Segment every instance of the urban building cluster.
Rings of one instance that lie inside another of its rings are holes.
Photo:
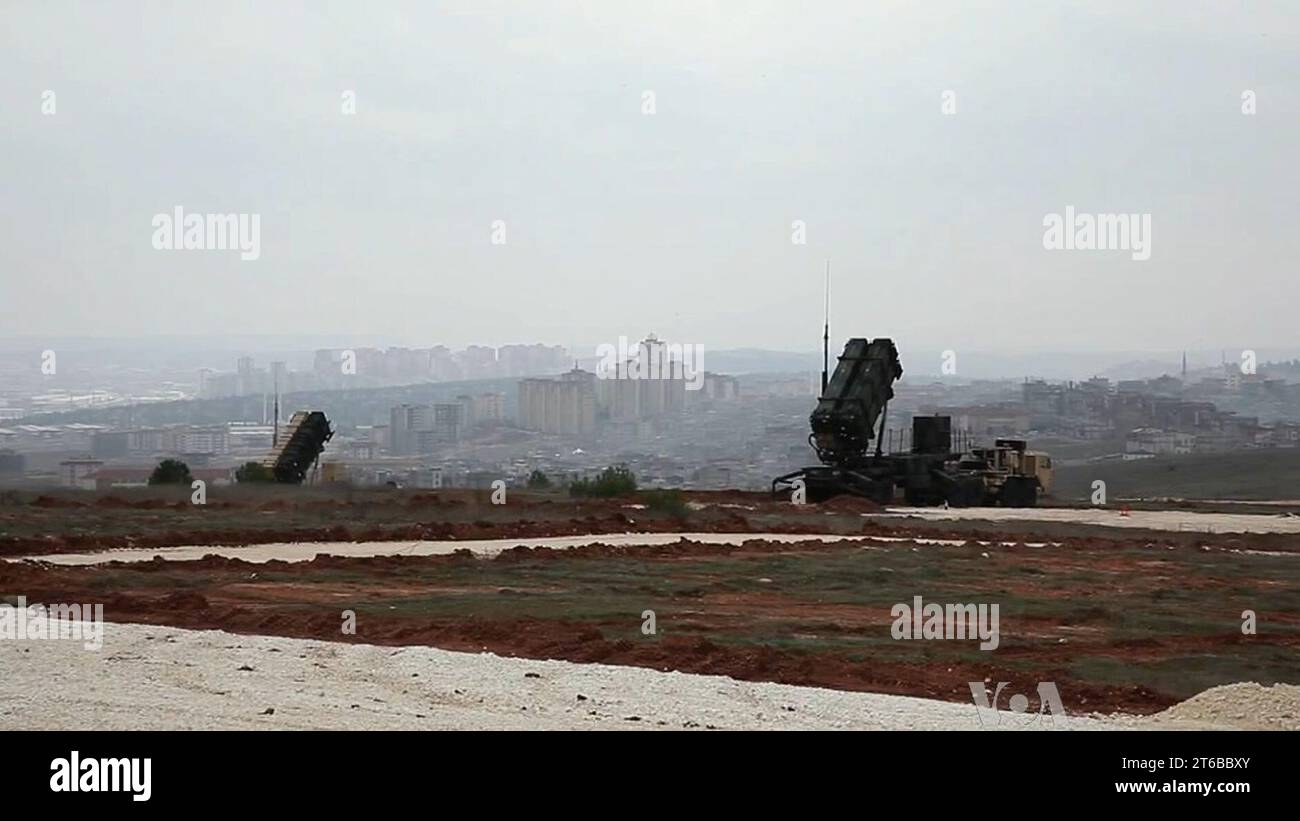
[[[240,463],[262,459],[272,446],[275,425],[245,422],[233,422],[222,425],[174,425],[117,430],[105,425],[74,423],[59,425],[20,425],[0,429],[0,481],[8,484],[35,483],[91,489],[144,485],[158,460],[177,457],[191,467],[193,475],[221,485],[229,481]]]
[[[605,378],[587,362],[560,361],[557,353],[507,366],[527,371],[544,363],[561,365],[549,377],[528,373],[457,395],[462,386],[393,387],[348,391],[323,408],[337,428],[315,476],[316,480],[415,487],[488,487],[498,479],[519,487],[536,470],[557,483],[593,476],[609,464],[627,464],[645,487],[766,489],[772,477],[817,461],[808,443],[808,417],[819,389],[818,374],[692,374],[672,365],[654,379]],[[1022,437],[1069,449],[1080,458],[1136,458],[1259,447],[1300,447],[1300,385],[1270,370],[1258,376],[1231,366],[1145,380],[1054,382],[1039,380],[901,380],[883,418],[884,449],[906,450],[912,414],[948,413],[963,441],[986,442],[1000,436]],[[146,483],[149,471],[163,458],[179,458],[220,485],[244,462],[266,457],[274,432],[272,397],[277,381],[283,395],[296,389],[291,373],[275,363],[263,370],[250,359],[238,363],[233,389],[248,392],[243,403],[208,402],[206,418],[240,416],[218,424],[148,424],[161,418],[144,407],[118,415],[121,424],[79,421],[31,423],[16,415],[0,416],[0,485],[126,487]],[[282,421],[298,408],[281,406]]]
[[[1044,380],[1025,380],[1019,398],[960,407],[934,407],[926,410],[953,414],[955,425],[986,436],[1037,435],[1079,440],[1123,440],[1125,453],[1137,457],[1273,446],[1290,447],[1300,443],[1295,409],[1300,408],[1300,385],[1281,378],[1242,373],[1237,365],[1231,364],[1196,375],[1166,376],[1145,380],[1111,380],[1099,377],[1080,382],[1050,383]],[[1261,422],[1262,412],[1272,417]]]
[[[651,335],[640,342],[632,356],[654,365],[645,376],[635,359],[614,363],[614,368],[592,372],[577,367],[556,377],[525,379],[518,384],[519,428],[545,433],[587,437],[594,436],[599,428],[621,425],[627,427],[684,411],[691,400],[714,401],[732,401],[739,398],[739,382],[735,377],[707,372],[696,374],[689,370],[691,364],[673,355],[668,344]]]
[[[394,456],[435,453],[441,445],[458,442],[467,437],[475,427],[500,425],[504,420],[505,396],[498,393],[484,393],[473,396],[459,396],[456,401],[421,405],[403,404],[392,409],[388,426],[373,426],[370,443]]]

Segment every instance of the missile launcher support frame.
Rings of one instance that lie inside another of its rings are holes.
[[[1050,457],[1027,450],[1022,440],[997,440],[993,448],[973,448],[967,453],[953,453],[950,416],[913,416],[911,452],[883,454],[881,439],[889,400],[894,397],[893,384],[904,373],[892,339],[850,338],[829,381],[824,365],[821,396],[811,415],[809,443],[822,463],[786,474],[772,480],[773,495],[803,490],[806,501],[818,502],[847,493],[885,504],[892,503],[900,487],[908,504],[961,506],[998,505],[1013,507],[1035,506],[1040,489],[1050,491],[1052,470]]]
[[[299,411],[294,413],[271,453],[262,463],[273,474],[275,482],[286,484],[302,484],[334,433],[324,413],[320,411]]]

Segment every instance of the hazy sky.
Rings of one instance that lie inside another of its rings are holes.
[[[823,264],[832,259],[835,335],[893,335],[904,347],[1103,350],[1289,346],[1298,343],[1300,194],[1300,4],[1293,2],[764,2],[536,2],[86,3],[2,2],[0,24],[0,336],[226,333],[396,334],[420,345],[536,341],[583,346],[648,332],[716,347],[814,348],[820,332]],[[1140,263],[1126,251],[1044,250],[1044,217],[1069,206],[1080,212],[1150,214],[1152,258]],[[154,250],[152,218],[180,206],[188,212],[260,214],[260,259],[242,262],[236,250]],[[793,220],[806,223],[806,245],[791,243]],[[492,244],[493,220],[505,221],[505,245]],[[1256,114],[1242,114],[1245,90],[1255,93]],[[345,91],[355,92],[355,115],[342,112]]]

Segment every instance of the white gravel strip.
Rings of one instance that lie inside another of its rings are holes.
[[[173,729],[779,729],[929,730],[993,728],[993,715],[970,704],[764,683],[629,667],[520,659],[416,647],[386,647],[108,623],[103,649],[91,652],[79,641],[0,640],[0,729],[128,730]],[[1074,729],[1133,727],[1133,720],[1062,717],[1056,726]],[[1002,712],[1002,728],[1023,727],[1023,717]]]
[[[942,546],[989,545],[1016,546],[1017,542],[842,534],[706,533],[627,533],[533,538],[510,538],[490,540],[434,540],[420,541],[271,543],[245,546],[185,546],[168,548],[120,549],[90,552],[9,557],[7,562],[37,561],[60,565],[84,566],[111,562],[142,562],[160,558],[170,561],[192,561],[212,554],[257,563],[278,560],[290,562],[309,561],[319,555],[355,557],[444,555],[463,549],[488,557],[517,546],[563,549],[600,543],[621,546],[652,546],[672,544],[686,538],[699,543],[738,545],[750,539],[784,543],[821,540],[829,542],[850,541],[866,543],[911,543]],[[1024,544],[1028,547],[1058,546],[1059,542]]]
[[[323,554],[348,557],[445,555],[464,549],[483,556],[492,556],[517,546],[542,547],[565,549],[597,543],[620,546],[654,546],[672,544],[684,539],[702,543],[738,545],[748,540],[761,540],[787,543],[814,540],[858,539],[862,537],[836,534],[716,533],[676,533],[657,533],[589,534],[576,536],[479,540],[435,540],[405,541],[272,543],[242,546],[189,546],[141,549],[119,549],[104,551],[26,556],[8,559],[14,561],[36,560],[61,565],[93,565],[111,561],[132,562],[149,561],[157,557],[170,561],[198,560],[208,555],[216,555],[260,563],[276,559],[289,562],[309,561]]]
[[[1170,510],[1164,511],[1130,511],[1126,514],[1115,507],[1070,509],[1050,508],[940,508],[902,507],[889,509],[885,514],[866,514],[874,518],[913,517],[931,521],[982,520],[998,522],[1019,521],[1033,521],[1101,525],[1106,527],[1133,528],[1182,532],[1220,533],[1300,533],[1300,517],[1260,514],[1209,513]]]

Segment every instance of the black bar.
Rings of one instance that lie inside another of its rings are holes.
[[[742,804],[808,798],[835,799],[866,810],[880,801],[918,812],[948,801],[975,805],[1028,806],[1025,801],[1054,802],[1037,806],[1183,807],[1187,801],[1216,812],[1234,811],[1255,799],[1283,807],[1294,795],[1294,734],[1254,732],[999,730],[946,732],[802,733],[701,731],[693,732],[454,733],[348,732],[59,732],[6,734],[5,795],[9,807],[125,811],[259,809],[284,806],[300,811],[369,803],[374,811],[392,812],[413,802],[438,801],[439,815],[472,800],[475,812],[494,813],[503,802],[534,801],[537,813],[554,801],[565,807],[612,791],[638,806],[659,800],[680,805],[700,795]],[[76,750],[80,760],[124,757],[150,760],[150,797],[136,802],[130,793],[53,792],[51,762]],[[1163,792],[1164,784],[1239,785],[1250,792]],[[1119,791],[1127,784],[1154,784],[1157,792],[1137,795]],[[1125,761],[1156,763],[1146,768],[1125,765]]]

